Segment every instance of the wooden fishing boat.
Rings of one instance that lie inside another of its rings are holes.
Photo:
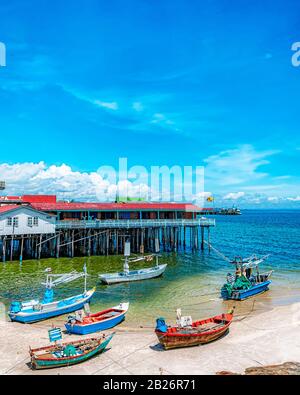
[[[82,335],[88,334],[104,330],[109,329],[117,325],[124,320],[129,307],[129,303],[122,303],[117,306],[93,314],[89,314],[86,316],[81,318],[78,314],[74,316],[70,316],[65,326],[68,332],[71,333]]]
[[[104,336],[100,338],[89,338],[61,344],[57,344],[35,349],[30,349],[31,365],[33,369],[41,369],[54,368],[73,365],[83,362],[104,351],[114,335],[107,336],[109,337]]]
[[[57,316],[70,313],[85,307],[83,306],[90,301],[96,289],[96,288],[86,291],[86,267],[84,267],[84,272],[82,273],[73,272],[68,274],[49,274],[48,270],[47,278],[46,282],[41,284],[46,285],[46,290],[42,301],[38,300],[39,299],[24,302],[16,301],[12,302],[8,313],[11,320],[22,323],[31,323],[43,320]],[[83,276],[85,277],[84,288],[84,292],[78,295],[73,296],[60,300],[54,301],[54,296],[53,287],[62,283],[69,282]]]
[[[258,266],[262,262],[268,257],[267,255],[259,258],[254,255],[245,259],[237,256],[231,263],[236,266],[235,275],[228,273],[227,276],[227,282],[223,286],[221,290],[221,297],[225,300],[232,299],[241,301],[248,298],[262,293],[268,290],[271,283],[270,278],[274,270],[263,273],[259,273]],[[255,268],[256,273],[252,272]]]
[[[176,348],[203,345],[221,338],[228,330],[233,318],[233,310],[228,313],[219,315],[206,319],[192,322],[191,317],[181,317],[185,320],[185,324],[179,323],[173,327],[167,327],[163,318],[158,318],[155,332],[160,343],[166,350]]]
[[[125,282],[139,281],[149,279],[155,278],[161,276],[164,272],[168,264],[159,264],[158,259],[158,254],[153,254],[149,255],[130,258],[130,243],[126,241],[125,246],[125,257],[124,261],[123,272],[113,273],[99,274],[99,278],[101,282],[108,285]],[[152,267],[148,268],[144,268],[136,270],[129,270],[129,263],[144,261],[149,262],[153,260],[154,256],[156,257],[156,265]]]

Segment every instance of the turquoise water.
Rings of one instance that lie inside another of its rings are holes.
[[[176,308],[181,307],[182,313],[197,318],[216,313],[228,308],[231,302],[223,302],[219,297],[219,292],[227,273],[231,269],[229,264],[213,252],[206,251],[193,253],[189,250],[163,254],[159,263],[167,263],[168,267],[163,277],[146,281],[108,286],[101,285],[98,281],[98,273],[119,271],[122,267],[121,257],[91,257],[86,259],[89,274],[88,287],[97,286],[96,294],[91,304],[91,310],[95,311],[115,305],[122,301],[127,301],[131,303],[126,325],[142,326],[153,325],[156,316],[162,316],[174,321]],[[270,291],[253,299],[238,304],[238,313],[242,314],[267,309],[276,305],[300,300],[300,211],[263,211],[245,210],[241,216],[216,216],[216,227],[211,230],[211,243],[229,257],[237,255],[247,256],[253,253],[271,255],[262,270],[274,269],[273,280]],[[40,284],[45,278],[44,268],[51,267],[54,273],[68,272],[75,269],[81,272],[84,258],[62,258],[36,261],[24,261],[22,266],[17,262],[0,264],[0,297],[7,307],[12,299],[22,299],[42,297],[43,289]],[[58,299],[80,293],[83,288],[83,280],[80,279],[56,288],[55,293]],[[132,269],[142,267],[146,263],[139,263],[131,266]]]

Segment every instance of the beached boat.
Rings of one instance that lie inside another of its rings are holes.
[[[166,350],[176,348],[194,346],[205,344],[217,340],[227,333],[228,330],[233,318],[233,310],[228,313],[215,316],[210,318],[192,322],[191,317],[180,317],[177,321],[177,325],[173,327],[168,327],[163,318],[158,318],[156,321],[156,327],[155,332],[160,343]]]
[[[248,258],[244,259],[240,257],[236,257],[231,263],[235,265],[236,268],[235,275],[228,273],[227,276],[227,282],[223,286],[221,290],[221,295],[224,300],[232,299],[235,300],[243,300],[262,293],[268,290],[271,282],[270,280],[273,270],[265,273],[260,274],[258,267],[260,263],[267,259],[268,255],[259,258],[254,255]],[[254,269],[257,271],[254,273]]]
[[[117,306],[93,314],[89,314],[83,317],[78,312],[74,315],[70,316],[65,326],[68,332],[71,333],[82,335],[88,334],[112,328],[117,325],[124,320],[129,307],[129,303],[122,303]]]
[[[85,292],[85,293],[49,303],[38,302],[40,300],[34,300],[27,302],[12,302],[9,313],[10,320],[22,323],[31,323],[51,318],[57,316],[70,313],[83,308],[85,304],[89,302],[95,292],[95,288]]]
[[[106,337],[105,335],[99,338],[92,338],[79,340],[60,344],[56,344],[44,347],[29,350],[31,361],[31,365],[33,369],[40,369],[55,368],[77,364],[83,362],[104,351],[111,340],[113,336],[113,334]],[[55,328],[51,331],[56,331],[59,333],[59,328]]]
[[[124,282],[138,281],[143,280],[155,278],[161,276],[164,272],[168,264],[159,264],[158,259],[158,254],[149,255],[130,258],[130,243],[126,241],[125,246],[125,257],[124,261],[123,272],[113,273],[99,274],[99,278],[102,283],[109,285]],[[136,270],[129,270],[129,263],[144,261],[148,262],[153,261],[154,255],[156,258],[156,265],[152,267],[148,268],[144,268]]]
[[[57,316],[70,313],[83,308],[85,304],[89,302],[95,292],[96,288],[86,291],[86,278],[87,274],[85,269],[83,273],[73,272],[67,275],[66,274],[60,275],[48,273],[46,282],[41,284],[46,285],[46,290],[42,302],[38,299],[23,302],[17,301],[12,302],[8,313],[11,320],[22,323],[31,323],[43,320]],[[84,293],[63,299],[54,301],[54,296],[53,287],[64,282],[69,282],[83,276],[85,277]]]

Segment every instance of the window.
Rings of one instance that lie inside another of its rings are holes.
[[[14,217],[13,220],[13,225],[14,227],[18,227],[19,223],[19,221],[18,217]]]
[[[33,220],[33,224],[34,226],[38,226],[39,222],[39,218],[38,217],[34,217]]]
[[[33,218],[32,217],[28,217],[27,222],[28,227],[32,227],[33,225]]]
[[[12,226],[12,217],[8,217],[7,220],[7,226]]]

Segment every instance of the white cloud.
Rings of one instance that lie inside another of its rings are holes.
[[[295,196],[297,197],[290,197],[286,199],[290,201],[296,202],[300,201],[300,196]]]
[[[144,107],[141,102],[134,102],[132,106],[135,111],[140,112],[144,110]]]
[[[216,155],[212,155],[204,160],[206,164],[205,169],[205,178],[207,178],[218,183],[218,185],[236,185],[258,180],[268,176],[268,173],[258,171],[259,167],[269,164],[269,162],[266,158],[279,152],[274,150],[262,151],[256,151],[252,145],[243,145],[235,149],[227,150],[223,151]]]
[[[225,200],[236,200],[241,198],[245,196],[245,193],[243,192],[231,192],[233,193],[229,193],[222,198]]]
[[[166,118],[164,114],[160,113],[155,113],[153,116],[153,120],[152,118],[151,123],[159,123],[166,120]]]
[[[104,102],[99,100],[95,100],[94,103],[95,104],[101,107],[112,110],[116,110],[120,107],[118,107],[118,103],[116,102]]]
[[[267,200],[268,202],[272,202],[275,203],[279,202],[279,197],[277,196],[270,196],[272,197],[268,197]]]
[[[117,184],[108,179],[104,179],[98,172],[83,172],[73,171],[71,167],[65,164],[47,166],[44,162],[36,163],[31,163],[19,163],[11,165],[7,164],[0,164],[0,179],[6,181],[7,189],[6,193],[11,195],[34,194],[57,194],[59,198],[95,201],[108,200],[106,199],[115,200],[117,188],[119,189],[119,196],[140,197],[146,198],[150,188],[145,183],[136,184],[129,181],[121,181]]]

